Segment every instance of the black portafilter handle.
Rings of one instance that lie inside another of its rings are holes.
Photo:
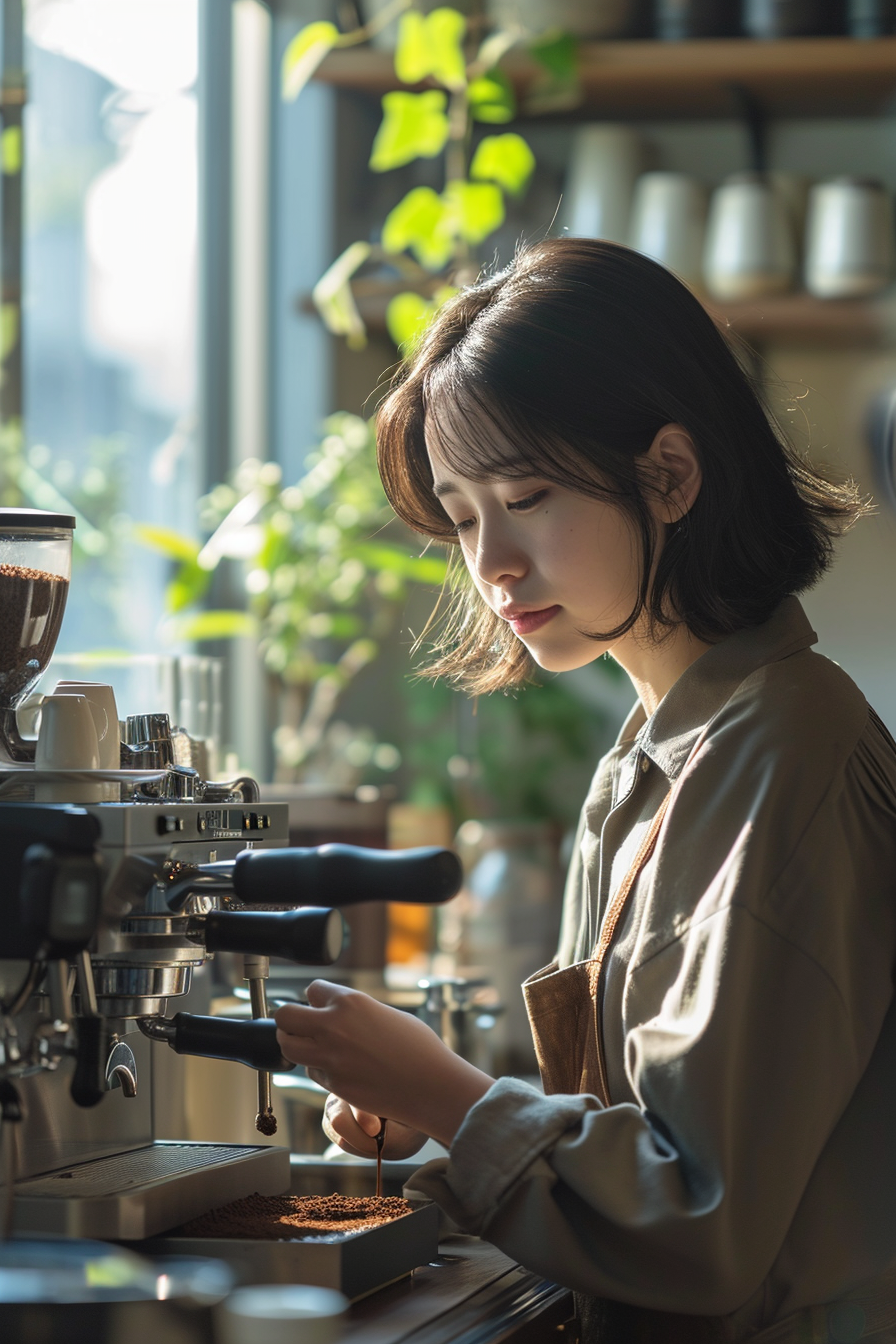
[[[197,1015],[181,1012],[165,1022],[167,1043],[176,1053],[238,1062],[260,1071],[281,1073],[294,1069],[295,1065],[283,1058],[276,1037],[276,1024],[273,1019],[232,1019]]]
[[[104,1065],[108,1048],[105,1030],[105,1020],[99,1015],[75,1018],[76,1043],[76,1062],[70,1086],[70,1094],[75,1104],[82,1108],[91,1108],[101,1101],[105,1093]]]
[[[245,905],[296,905],[307,902],[340,907],[366,902],[381,901],[417,904],[440,904],[458,893],[464,876],[459,857],[448,849],[431,846],[400,850],[380,850],[335,843],[309,848],[243,850],[234,861],[232,877],[234,895]]]
[[[340,911],[329,908],[305,907],[296,910],[260,911],[213,911],[204,916],[197,917],[195,929],[209,952],[225,951],[267,957],[281,957],[304,965],[327,966],[336,961],[343,949],[346,939],[346,925]]]

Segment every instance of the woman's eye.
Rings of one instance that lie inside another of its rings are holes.
[[[466,519],[453,525],[452,530],[455,535],[459,535],[474,525],[474,519]]]
[[[548,492],[546,489],[542,489],[521,500],[508,503],[507,509],[517,511],[525,511],[535,507],[547,496]]]

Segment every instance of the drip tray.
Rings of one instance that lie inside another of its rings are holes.
[[[256,1193],[270,1195],[286,1193],[290,1183],[289,1153],[287,1148],[163,1141],[126,1153],[116,1154],[15,1183],[14,1231],[103,1240],[142,1240],[202,1214],[210,1208]]]
[[[242,1283],[263,1284],[303,1283],[336,1289],[354,1301],[410,1274],[416,1268],[437,1259],[440,1221],[438,1205],[420,1202],[410,1213],[380,1226],[359,1231],[283,1241],[173,1236],[156,1238],[138,1250],[155,1255],[196,1256],[226,1260]]]

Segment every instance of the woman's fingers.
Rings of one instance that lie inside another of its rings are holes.
[[[353,1155],[368,1158],[376,1155],[376,1145],[374,1139],[363,1130],[355,1119],[350,1106],[332,1092],[326,1101],[322,1123],[324,1132],[331,1142]]]
[[[356,1122],[364,1132],[374,1138],[379,1132],[382,1122],[380,1117],[355,1107],[350,1107],[352,1114]]]
[[[355,1155],[369,1158],[376,1155],[376,1145],[372,1135],[379,1131],[381,1121],[379,1117],[350,1106],[339,1097],[331,1094],[326,1103],[323,1122],[324,1133],[342,1149]],[[415,1154],[424,1144],[427,1136],[395,1120],[388,1120],[383,1155],[386,1160],[403,1160]],[[368,1126],[374,1122],[376,1127],[371,1134]]]

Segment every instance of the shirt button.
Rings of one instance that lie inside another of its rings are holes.
[[[650,767],[650,761],[649,757],[645,756],[641,759],[640,768],[642,773],[647,773]]]

